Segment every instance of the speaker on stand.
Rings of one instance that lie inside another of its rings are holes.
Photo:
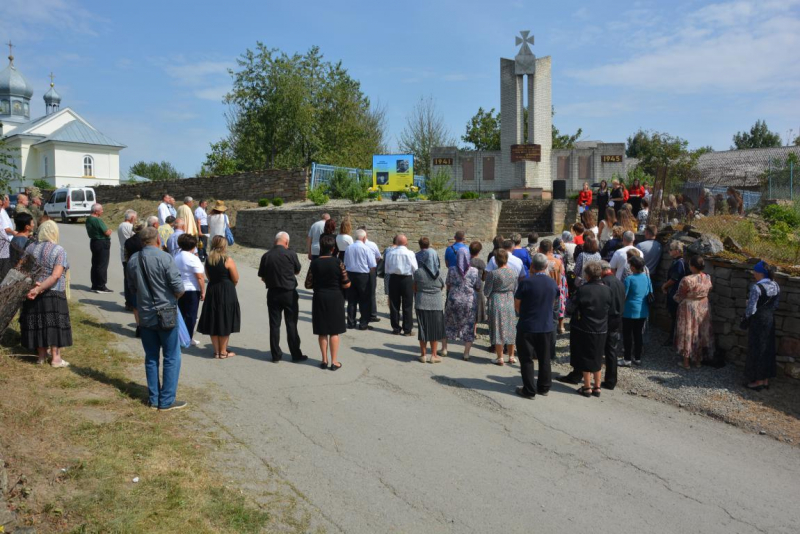
[[[563,200],[567,199],[566,180],[553,180],[553,200]]]

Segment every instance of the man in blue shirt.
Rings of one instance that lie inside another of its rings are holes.
[[[515,294],[515,308],[519,315],[516,342],[521,370],[523,386],[516,388],[516,393],[523,398],[532,399],[538,394],[546,396],[551,388],[551,346],[555,328],[553,311],[558,301],[558,285],[547,273],[548,260],[544,254],[538,253],[532,257],[532,269],[535,273],[528,278],[521,280]],[[538,359],[539,369],[538,381],[534,382],[534,358]]]
[[[464,243],[465,237],[465,232],[459,230],[455,233],[454,238],[454,244],[448,247],[445,252],[445,264],[448,268],[456,264],[457,253],[459,249],[469,247]]]

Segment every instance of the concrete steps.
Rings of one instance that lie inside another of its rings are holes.
[[[538,200],[503,200],[497,228],[497,233],[507,237],[515,233],[521,233],[524,239],[528,234],[533,231],[546,235],[552,231],[552,208],[549,201],[544,201]]]

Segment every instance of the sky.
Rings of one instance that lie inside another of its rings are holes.
[[[467,122],[480,107],[500,109],[499,58],[513,58],[517,51],[514,38],[523,29],[535,35],[534,54],[552,57],[554,123],[564,133],[583,128],[583,139],[622,142],[639,128],[670,133],[687,139],[692,147],[711,146],[716,150],[729,150],[733,134],[762,119],[785,140],[800,134],[800,0],[665,0],[617,1],[434,0],[397,2],[308,0],[304,2],[175,0],[148,1],[4,0],[0,4],[0,42],[14,42],[15,65],[35,87],[31,115],[45,114],[43,99],[53,71],[63,107],[70,106],[102,132],[127,146],[120,155],[123,173],[136,161],[169,161],[188,177],[197,174],[210,144],[227,135],[223,95],[232,87],[228,69],[236,69],[236,59],[259,41],[291,54],[318,45],[328,61],[340,61],[372,101],[386,107],[390,148],[395,149],[408,114],[420,98],[432,98],[454,138],[461,139]]]

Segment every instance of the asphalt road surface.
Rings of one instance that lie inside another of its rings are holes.
[[[386,315],[373,331],[350,331],[342,337],[341,358],[344,367],[336,372],[319,370],[319,350],[311,329],[311,294],[301,290],[300,330],[303,350],[311,358],[304,364],[270,362],[265,289],[252,268],[239,261],[241,279],[237,289],[242,310],[242,333],[233,335],[231,345],[238,357],[214,361],[209,338],[197,335],[203,346],[184,351],[181,384],[209,391],[208,399],[191,408],[239,445],[232,461],[251,473],[280,478],[313,514],[312,524],[333,532],[364,533],[492,532],[739,533],[796,533],[800,531],[800,454],[797,448],[667,405],[615,391],[590,400],[577,395],[572,388],[555,382],[550,395],[530,401],[515,396],[512,389],[520,383],[518,367],[489,365],[488,353],[476,349],[468,363],[452,356],[436,366],[417,362],[417,339],[391,335]],[[132,316],[122,308],[122,274],[114,232],[108,285],[115,294],[89,293],[90,247],[82,224],[61,225],[61,242],[67,249],[72,270],[73,298],[88,305],[136,353],[143,353],[131,334]],[[144,370],[135,378],[145,383]],[[79,353],[69,358],[79,364]],[[453,344],[451,355],[461,350]]]

